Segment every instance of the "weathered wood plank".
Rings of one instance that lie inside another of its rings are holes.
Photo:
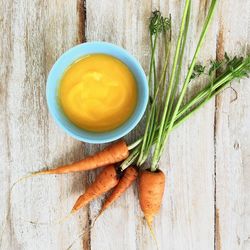
[[[85,183],[93,180],[95,173],[58,176],[39,177],[18,185],[12,193],[8,192],[11,183],[28,172],[38,170],[46,166],[52,166],[79,159],[85,154],[93,153],[103,146],[86,146],[83,153],[82,145],[69,137],[57,127],[48,114],[45,98],[45,81],[50,68],[60,54],[77,43],[84,41],[84,1],[27,1],[0,1],[0,59],[1,63],[0,72],[0,190],[4,190],[0,195],[0,249],[66,249],[74,239],[90,226],[101,204],[101,200],[94,201],[90,207],[81,211],[78,215],[62,225],[37,225],[36,222],[54,222],[67,214],[78,195],[84,190]],[[169,144],[161,161],[161,166],[168,176],[162,211],[154,223],[160,249],[213,249],[215,244],[215,249],[250,249],[250,229],[249,224],[250,172],[249,137],[250,119],[249,80],[245,80],[240,84],[234,83],[233,88],[238,92],[238,99],[232,102],[235,92],[229,89],[216,100],[216,112],[214,125],[214,100],[171,135]],[[147,25],[151,10],[159,8],[166,14],[171,13],[173,20],[173,45],[175,43],[183,7],[185,1],[126,1],[86,0],[87,17],[86,24],[87,40],[101,40],[113,42],[124,47],[138,58],[147,72],[149,54]],[[127,249],[154,249],[155,245],[148,231],[138,204],[137,189],[135,185],[99,219],[90,233],[84,234],[84,239],[79,238],[71,249],[94,249]],[[250,2],[246,0],[238,2],[230,1],[221,1],[201,54],[200,60],[221,57],[225,50],[233,54],[246,53],[250,30],[249,14]],[[204,0],[199,2],[193,1],[191,21],[185,63],[187,68],[196,43],[209,1]],[[142,133],[142,124],[125,139],[131,141]],[[190,95],[206,82],[204,78],[190,86]],[[5,215],[10,211],[6,224]]]
[[[228,89],[217,98],[216,105],[217,110],[215,123],[216,131],[216,229],[216,249],[220,250],[233,249],[250,249],[250,168],[250,135],[249,131],[250,125],[250,81],[247,79],[231,84],[234,89]],[[219,58],[222,57],[225,51],[232,55],[236,54],[241,55],[245,55],[249,51],[250,27],[250,1],[231,1],[221,1],[219,8],[219,26],[217,54]],[[235,100],[236,91],[238,98]]]
[[[86,37],[87,41],[97,40],[101,40],[114,43],[127,49],[140,60],[145,68],[147,67],[147,61],[149,57],[148,52],[148,34],[146,21],[150,14],[151,10],[151,5],[150,1],[114,1],[96,1],[86,1]],[[96,223],[91,232],[91,248],[106,250],[117,249],[121,250],[136,249],[140,247],[137,242],[137,233],[138,202],[136,196],[136,187],[129,189],[124,196],[111,207]],[[93,220],[100,206],[100,200],[93,202],[90,206],[90,215]],[[130,135],[126,137],[126,141],[130,141],[140,133],[140,128],[136,128]]]
[[[160,249],[213,249],[214,231],[214,215],[213,211],[214,203],[214,182],[213,178],[214,168],[213,125],[214,101],[210,101],[200,112],[196,114],[185,123],[174,131],[170,137],[169,144],[161,161],[161,165],[165,170],[167,174],[167,182],[161,216],[156,218],[155,225],[160,244]],[[187,44],[186,53],[184,59],[184,71],[188,68],[192,56],[194,52],[209,5],[206,1],[193,2],[189,33],[187,40]],[[210,59],[215,57],[216,36],[214,33],[216,26],[216,22],[212,22],[203,47],[198,60],[205,63]],[[176,38],[185,1],[169,1],[169,10],[173,18],[173,23],[174,45]],[[189,88],[189,97],[207,82],[205,77],[192,83]],[[181,76],[184,81],[185,72]]]
[[[170,146],[161,162],[161,166],[167,173],[168,178],[162,213],[157,217],[154,225],[161,249],[212,249],[214,242],[214,194],[213,175],[214,171],[213,130],[214,104],[212,101],[207,107],[174,133],[170,140]],[[149,17],[152,9],[159,8],[166,14],[171,12],[174,25],[173,30],[174,42],[177,34],[184,2],[175,2],[168,4],[164,1],[155,2],[145,1],[106,1],[87,1],[86,9],[87,13],[87,27],[86,34],[87,40],[101,40],[113,42],[124,47],[137,57],[147,71],[149,56],[149,50],[147,26]],[[105,213],[99,220],[91,233],[91,245],[93,249],[117,249],[117,245],[121,249],[154,249],[155,245],[148,231],[138,204],[136,187],[130,190]],[[206,1],[201,1],[200,5],[196,4],[193,7],[190,34],[188,41],[186,60],[192,54],[207,7]],[[200,59],[215,57],[216,36],[213,32],[214,26],[208,34],[208,42],[203,51]],[[90,212],[92,219],[98,211],[99,201],[90,205]],[[137,131],[130,139],[137,137],[141,133]],[[188,66],[188,59],[185,66]]]
[[[82,34],[79,30],[79,6],[77,1],[23,1],[1,1],[0,6],[1,15],[0,26],[1,33],[0,56],[1,65],[0,88],[0,146],[1,150],[0,161],[0,176],[1,202],[0,212],[1,220],[1,234],[6,214],[9,209],[11,214],[8,216],[1,243],[1,249],[65,249],[77,235],[81,233],[87,220],[86,213],[79,214],[79,220],[74,219],[62,225],[38,225],[29,222],[52,222],[60,219],[69,212],[75,200],[84,186],[84,174],[64,176],[50,176],[32,179],[20,184],[14,189],[12,195],[8,191],[12,182],[31,171],[36,171],[47,166],[53,166],[78,159],[83,155],[81,143],[75,141],[61,131],[48,114],[45,96],[46,77],[52,65],[61,53],[82,40]],[[82,240],[75,245],[78,249],[82,248]]]

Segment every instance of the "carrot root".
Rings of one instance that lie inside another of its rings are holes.
[[[61,219],[57,221],[56,220],[56,224],[60,224],[59,225],[70,219],[72,216],[72,215],[70,212],[68,215],[64,216],[65,217]]]
[[[165,183],[165,177],[164,173],[160,170],[153,172],[146,170],[140,174],[139,179],[139,196],[140,206],[143,212],[151,234],[157,245],[158,245],[156,239],[155,235],[152,228],[152,225],[154,217],[159,211],[161,206],[164,191]]]
[[[121,161],[127,158],[129,154],[128,148],[125,141],[121,140],[120,140],[108,146],[101,151],[93,155],[88,156],[82,160],[67,165],[56,167],[58,168],[41,171],[39,172],[42,174],[63,174],[81,171],[84,171],[93,169],[113,164]]]
[[[149,221],[145,218],[147,224],[149,229],[150,234],[154,241],[156,245],[157,249],[159,249],[159,245],[158,244],[157,239],[152,226],[152,221],[150,225]]]
[[[12,184],[10,188],[10,193],[16,185],[21,182],[35,176],[42,175],[43,175],[43,172],[33,172],[35,173],[31,173],[21,177]]]
[[[121,140],[117,142],[110,145],[94,155],[86,157],[86,158],[77,162],[55,168],[56,169],[43,170],[36,172],[31,173],[20,178],[12,184],[11,188],[9,189],[11,190],[13,189],[15,185],[25,180],[35,176],[51,174],[63,174],[80,171],[89,170],[113,164],[121,161],[127,158],[129,154],[128,148],[125,141]]]
[[[118,184],[119,180],[118,181],[116,170],[114,165],[110,165],[110,166],[105,167],[101,173],[97,176],[95,181],[89,186],[84,194],[79,197],[72,209],[71,213],[75,213],[77,211],[81,208],[85,206],[90,202],[96,198],[100,196],[114,187]]]
[[[106,200],[101,209],[96,219],[95,218],[95,222],[99,216],[115,201],[120,198],[120,197],[132,184],[136,179],[138,175],[138,173],[136,169],[134,167],[130,166],[124,170],[124,174],[117,185],[109,196]]]
[[[88,233],[89,234],[94,226],[94,224],[92,224],[87,230],[82,233],[78,235],[78,237],[74,239],[72,243],[68,246],[66,250],[68,250],[72,249],[73,245],[80,239],[82,239],[83,236]]]
[[[161,206],[163,194],[164,193],[165,181],[165,177],[164,173],[160,170],[153,172],[146,170],[141,173],[139,179],[139,199],[141,208],[149,225],[152,225],[153,220],[155,215],[159,212]]]

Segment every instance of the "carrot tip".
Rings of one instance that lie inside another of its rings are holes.
[[[31,173],[19,178],[18,180],[13,183],[10,189],[11,190],[19,183],[32,177],[43,174],[44,173],[38,172],[33,172],[35,173]]]
[[[73,208],[70,213],[71,214],[72,214],[76,213],[77,209]]]
[[[159,249],[159,248],[156,236],[153,229],[152,225],[153,221],[153,217],[151,216],[147,216],[146,214],[145,219],[149,228],[150,233],[152,237],[155,242],[157,249]]]
[[[67,215],[63,218],[57,222],[57,224],[61,224],[68,220],[73,214],[71,213]]]
[[[152,237],[155,242],[157,249],[159,249],[157,240],[155,234],[155,233],[152,226],[153,222],[153,218],[151,217],[149,217],[145,216],[145,219],[148,225],[149,230]]]

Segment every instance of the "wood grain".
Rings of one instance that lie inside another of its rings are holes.
[[[147,0],[132,1],[114,0],[78,0],[64,1],[54,0],[46,1],[34,0],[6,1],[0,0],[0,154],[0,204],[0,249],[19,250],[64,250],[74,242],[71,249],[114,250],[148,250],[156,249],[140,210],[136,184],[131,188],[103,214],[91,231],[89,229],[100,207],[102,198],[92,202],[90,206],[82,210],[73,218],[60,225],[54,223],[69,212],[76,199],[93,180],[99,171],[61,176],[36,177],[18,185],[10,192],[10,185],[20,177],[30,172],[77,160],[88,154],[94,153],[105,146],[83,144],[71,138],[58,128],[48,113],[45,97],[46,78],[51,67],[55,61],[64,51],[80,42],[98,40],[112,42],[125,48],[139,60],[148,73],[149,55],[149,36],[147,29],[151,10],[159,9],[166,15],[171,13],[173,21],[173,47],[176,42],[181,16],[185,1]],[[246,250],[250,249],[250,132],[250,88],[249,79],[233,83],[233,89],[228,89],[173,132],[160,163],[167,176],[167,183],[161,213],[156,217],[154,225],[160,249],[179,250]],[[207,63],[213,58],[221,59],[225,52],[244,55],[249,52],[250,16],[250,2],[246,0],[238,1],[220,1],[198,60]],[[192,13],[182,76],[183,80],[193,54],[210,1],[192,1]],[[188,95],[191,96],[207,82],[205,77],[190,84]],[[143,122],[125,138],[129,143],[143,133]],[[235,101],[235,90],[238,97]]]
[[[151,5],[150,1],[114,1],[97,0],[93,1],[86,1],[86,37],[87,41],[100,40],[114,43],[127,49],[142,62],[145,69],[148,65],[147,61],[149,57],[147,40],[148,40],[147,26],[146,22],[151,12]],[[136,187],[129,189],[121,199],[111,206],[96,223],[91,232],[91,249],[97,249],[108,250],[117,249],[121,250],[134,249],[141,247],[137,237],[140,233],[137,234],[138,228],[138,223],[142,217],[138,205]],[[100,206],[101,200],[93,202],[90,206],[90,215],[93,220]],[[141,134],[140,128],[136,128],[126,139],[128,142],[134,139],[137,135]],[[91,173],[91,178],[94,176]],[[140,216],[139,221],[137,216]]]
[[[161,166],[167,173],[167,183],[162,211],[155,221],[155,229],[159,241],[160,249],[212,249],[214,234],[214,184],[213,180],[214,166],[213,124],[214,110],[213,101],[205,109],[176,131],[170,139],[170,145],[161,162]],[[173,35],[175,44],[183,6],[183,2],[179,3],[174,2],[169,5],[162,1],[158,3],[141,1],[134,2],[114,1],[87,1],[86,9],[87,13],[87,21],[86,34],[87,40],[102,40],[115,43],[124,47],[138,58],[146,71],[148,70],[149,52],[149,39],[147,29],[149,17],[153,9],[159,8],[167,15],[171,12],[173,19]],[[115,203],[97,223],[91,234],[91,245],[93,249],[117,249],[118,244],[120,249],[155,249],[155,244],[148,231],[137,201],[137,192],[135,188],[126,193],[124,197]],[[190,35],[188,39],[187,53],[185,56],[187,68],[200,32],[200,26],[204,20],[207,5],[205,1],[201,1],[200,5],[194,5],[191,22]],[[208,35],[209,42],[205,48],[199,59],[215,57],[216,35],[212,32],[213,26]],[[95,215],[98,206],[97,202],[90,205],[91,217]],[[190,95],[198,88],[193,85],[190,89]]]
[[[60,130],[48,114],[45,97],[46,77],[51,67],[59,55],[83,39],[79,35],[79,15],[76,1],[23,1],[1,1],[1,18],[0,25],[1,35],[0,56],[1,60],[0,105],[1,116],[0,125],[0,146],[1,150],[0,163],[1,168],[0,179],[1,199],[0,215],[1,219],[1,249],[66,249],[73,239],[82,232],[87,221],[86,211],[78,215],[79,220],[71,220],[62,225],[56,225],[54,222],[60,219],[68,213],[75,200],[84,187],[85,181],[85,175],[53,176],[30,179],[16,187],[12,193],[8,192],[10,185],[20,177],[32,171],[36,171],[45,167],[51,167],[78,159],[83,155],[81,143],[72,139]],[[37,225],[36,222],[52,223],[52,225]],[[77,249],[82,248],[82,240],[76,244]],[[5,219],[8,209],[10,212],[5,226]]]
[[[157,233],[161,243],[161,249],[213,249],[214,227],[214,214],[213,210],[214,204],[214,181],[213,177],[214,171],[213,123],[214,109],[214,102],[212,99],[205,107],[172,133],[169,143],[161,162],[167,173],[168,178],[161,216],[157,218],[155,225]],[[193,2],[186,52],[184,59],[184,71],[182,75],[183,80],[195,49],[208,8],[207,1]],[[212,22],[210,27],[200,54],[198,60],[206,64],[209,60],[215,57],[216,36],[214,32],[216,28],[216,22]],[[177,7],[175,2],[171,2],[170,11],[173,17],[174,31],[176,35],[179,28],[184,2],[182,0]],[[188,95],[191,96],[201,88],[207,82],[205,77],[190,84]]]
[[[250,125],[250,88],[249,79],[239,81],[232,83],[232,89],[227,89],[224,93],[217,97],[217,103],[215,120],[216,134],[216,207],[217,214],[216,221],[216,240],[216,250],[239,249],[245,250],[250,249],[250,183],[250,135],[249,131]],[[230,55],[244,55],[249,52],[250,26],[250,2],[246,1],[236,2],[231,0],[229,1],[221,1],[218,12],[219,12],[218,21],[219,24],[217,53],[218,57],[223,56],[225,50]],[[234,98],[237,93],[237,99]]]

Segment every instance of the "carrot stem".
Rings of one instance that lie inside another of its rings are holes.
[[[177,66],[178,61],[181,50],[181,45],[183,38],[183,37],[185,30],[185,25],[187,21],[188,13],[189,11],[190,13],[190,0],[186,0],[186,1],[182,18],[181,25],[177,42],[174,58],[171,75],[170,74],[170,79],[166,97],[164,105],[164,108],[160,125],[158,133],[158,137],[155,148],[155,153],[153,159],[153,163],[151,167],[151,171],[155,171],[156,169],[156,165],[158,162],[158,153],[160,149],[162,137],[164,130],[164,125],[167,114],[168,109],[169,107],[169,103],[172,92],[172,90],[176,74]]]
[[[179,97],[172,116],[171,116],[169,124],[167,130],[163,133],[164,129],[164,125],[166,125],[166,121],[165,121],[168,104],[167,99],[166,101],[166,105],[164,111],[163,118],[161,123],[157,142],[155,150],[153,156],[151,168],[151,171],[155,171],[157,168],[158,162],[171,130],[173,126],[180,107],[182,103],[185,94],[187,90],[188,83],[190,82],[191,77],[197,58],[199,52],[204,41],[210,22],[211,24],[212,17],[214,13],[215,7],[217,0],[212,0],[212,2],[209,9],[208,15],[205,21],[199,40],[190,66],[186,77]],[[177,49],[179,49],[178,47],[177,45]]]
[[[150,95],[152,100],[149,101],[147,108],[146,122],[146,126],[143,138],[137,165],[141,165],[143,163],[143,159],[148,155],[148,151],[150,150],[152,141],[152,137],[154,136],[155,130],[155,125],[158,121],[158,112],[156,108],[157,101],[157,97],[161,86],[162,88],[163,81],[165,77],[168,64],[168,60],[170,47],[169,43],[165,43],[165,51],[164,64],[162,72],[159,81],[157,81],[155,63],[155,53],[156,47],[158,40],[160,34],[164,34],[171,28],[170,19],[164,18],[159,11],[154,11],[151,17],[149,28],[150,32],[151,50],[151,60],[149,73],[149,77]],[[152,75],[154,75],[154,80],[152,83]],[[154,92],[151,88],[153,82]]]

